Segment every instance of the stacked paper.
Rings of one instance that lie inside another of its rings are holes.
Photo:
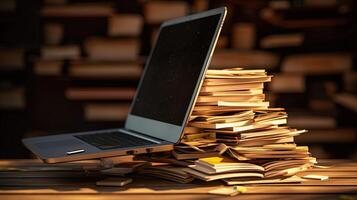
[[[264,83],[271,81],[272,76],[267,75],[266,70],[244,70],[240,68],[218,70],[208,70],[191,116],[186,128],[181,143],[176,146],[172,155],[177,159],[192,163],[190,169],[186,171],[194,176],[207,181],[219,179],[225,179],[229,184],[229,181],[241,182],[247,179],[251,182],[255,180],[280,177],[290,177],[301,171],[308,169],[316,163],[316,159],[311,156],[307,146],[297,146],[294,142],[294,137],[306,132],[306,130],[297,130],[286,125],[288,116],[283,108],[269,108],[269,102],[265,100]],[[205,164],[202,168],[202,162],[213,161],[208,157],[216,157],[229,160],[238,165],[250,165],[253,170],[255,166],[261,167],[261,171],[247,174],[247,169],[239,169],[234,172],[235,176],[226,175],[231,173],[230,169],[217,171],[209,169]],[[239,176],[239,172],[247,176]]]

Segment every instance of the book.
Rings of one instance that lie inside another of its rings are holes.
[[[250,102],[239,102],[223,101],[218,101],[216,105],[221,106],[226,106],[243,107],[255,107],[264,108],[268,108],[269,104],[269,102],[258,101]]]
[[[203,84],[203,86],[210,86],[223,85],[240,84],[255,83],[259,83],[270,82],[271,80],[271,76],[264,76],[266,75],[258,76],[243,76],[243,75],[238,78],[234,79],[231,79],[224,77],[220,79],[221,78],[215,78],[216,76],[210,76],[214,78],[207,78],[206,78]],[[209,75],[208,77],[210,77]]]
[[[216,92],[229,91],[242,90],[257,89],[261,89],[263,88],[263,84],[261,83],[245,83],[247,84],[242,84],[226,85],[212,86],[206,87],[208,86],[202,86],[200,92]]]
[[[43,76],[58,76],[62,74],[62,69],[64,65],[64,61],[62,60],[47,60],[39,59],[34,62],[34,72],[36,75]]]
[[[202,172],[193,169],[187,168],[189,169],[184,169],[184,171],[199,179],[206,181],[211,181],[223,179],[232,178],[252,177],[257,178],[262,178],[265,176],[261,173],[253,172],[234,172],[230,173],[214,174],[206,174]]]
[[[218,102],[238,102],[242,101],[253,102],[262,101],[265,99],[265,95],[263,94],[260,94],[256,95],[245,95],[237,96],[239,95],[233,96],[199,96],[196,101],[196,104],[199,105],[218,105]]]
[[[293,114],[289,116],[288,123],[289,126],[298,127],[303,127],[311,129],[324,129],[335,128],[337,127],[337,123],[335,118],[331,116],[317,115],[310,114],[308,113],[304,114],[300,114],[296,113],[298,114]]]
[[[250,50],[254,48],[256,41],[256,28],[254,24],[252,23],[237,23],[233,25],[232,30],[232,47],[236,49],[245,50]]]
[[[288,159],[302,159],[306,158],[310,156],[310,154],[305,152],[303,153],[296,153],[296,151],[287,151],[284,153],[276,154],[269,152],[270,153],[253,152],[253,150],[249,153],[241,154],[239,150],[234,150],[236,149],[229,148],[227,151],[228,155],[238,160],[239,161],[246,162],[252,160],[266,160],[283,159],[281,160]],[[306,167],[310,167],[313,165],[310,165]],[[288,170],[288,169],[289,168],[285,169]],[[271,175],[274,176],[276,175]]]
[[[246,140],[254,138],[256,139],[260,137],[274,137],[283,135],[293,133],[298,131],[296,129],[292,129],[281,127],[277,127],[277,128],[265,130],[250,132],[245,132],[240,134],[240,138],[243,140]],[[302,130],[298,132],[301,133],[305,132],[306,131]]]
[[[248,131],[250,130],[266,128],[271,127],[275,125],[279,125],[286,124],[286,121],[287,115],[283,114],[279,115],[280,114],[274,114],[276,115],[262,117],[260,118],[252,116],[251,116],[247,118],[240,118],[240,122],[245,121],[245,123],[241,123],[241,125],[239,126],[225,126],[225,129],[222,131],[217,131],[219,132],[223,132],[227,131],[238,132]],[[199,125],[202,124],[215,124],[213,123],[208,123],[210,122],[202,123],[196,123],[197,122],[201,122],[196,120],[201,118],[195,118],[196,121],[190,122],[191,126],[193,122],[197,124]],[[239,119],[233,120],[239,122]]]
[[[238,126],[242,126],[249,123],[249,120],[241,120],[243,121],[231,122],[218,123],[200,122],[190,122],[189,125],[193,127],[201,128],[214,129],[220,129],[232,127]]]
[[[74,61],[76,62],[71,62],[68,70],[69,72],[69,76],[76,78],[87,79],[139,79],[143,70],[141,64],[135,63],[108,62],[82,62]]]
[[[181,142],[180,145],[176,145],[172,154],[177,160],[197,159],[200,158],[212,157],[219,156],[225,152],[227,147],[224,145],[215,143],[215,139],[206,139],[204,137],[200,138],[196,138],[193,142]]]
[[[233,166],[217,167],[213,168],[203,165],[201,165],[196,162],[195,165],[191,165],[190,168],[208,174],[217,174],[230,173],[239,172],[262,171],[262,172],[265,170],[261,166],[248,163],[239,162],[240,166]]]
[[[216,151],[210,152],[198,152],[200,151],[192,152],[194,151],[188,152],[181,152],[177,150],[173,150],[175,151],[172,151],[172,154],[175,159],[180,160],[196,159],[208,157],[217,156],[221,155]]]
[[[205,139],[209,140],[211,139],[213,140],[208,142],[214,142],[216,136],[215,133],[205,132],[200,132],[202,133],[188,134],[184,135],[183,137],[184,137],[182,141],[182,143],[186,144],[188,142],[194,142],[198,139],[200,139],[201,142],[201,139]]]
[[[228,114],[224,115],[225,114],[219,115],[202,115],[191,120],[190,121],[194,120],[199,121],[210,122],[214,123],[219,122],[232,122],[246,120],[252,120],[254,117],[254,112],[250,110],[249,111],[245,111],[233,113],[232,112],[229,116]],[[191,128],[195,128],[193,127],[188,127]],[[192,133],[196,133],[198,132],[194,132]],[[200,128],[199,131],[201,131]]]
[[[263,48],[276,48],[293,47],[300,46],[303,44],[304,40],[304,35],[301,33],[294,33],[290,34],[279,34],[269,35],[262,38],[260,42],[260,46]]]
[[[287,168],[274,171],[270,171],[265,173],[264,176],[268,178],[273,177],[286,176],[284,177],[292,176],[307,170],[308,169],[314,164],[306,164],[295,167],[287,167]]]
[[[68,99],[75,100],[130,100],[134,97],[136,89],[132,88],[127,88],[121,87],[123,88],[113,87],[71,87],[71,88],[66,89],[65,94]]]
[[[269,8],[276,10],[281,10],[288,9],[292,6],[291,5],[290,1],[280,0],[272,0],[271,2],[270,0],[268,4]]]
[[[287,124],[288,115],[283,108],[271,108],[268,101],[264,100],[263,84],[270,81],[271,77],[263,70],[231,68],[227,69],[209,69],[206,74],[205,79],[187,126],[189,127],[179,145],[175,146],[175,151],[185,154],[179,159],[196,160],[186,171],[195,177],[207,181],[232,178],[236,180],[260,181],[264,179],[271,182],[276,181],[279,176],[290,177],[311,167],[316,163],[316,159],[312,157],[307,146],[299,146],[295,144],[295,137],[307,132],[305,129],[290,128]],[[220,154],[211,160],[207,156],[212,152],[210,148],[212,144],[220,146]],[[219,156],[228,156],[229,164],[218,166],[206,162],[219,162],[224,159]],[[228,165],[244,165],[257,166],[260,170],[256,168],[230,167]],[[241,85],[245,87],[240,90]],[[188,147],[183,147],[185,143]],[[195,155],[190,158],[190,154]]]
[[[337,26],[341,25],[346,24],[346,21],[343,17],[342,19],[337,17],[333,18],[329,17],[330,18],[317,18],[293,19],[286,19],[285,17],[274,10],[270,8],[264,8],[266,9],[261,9],[261,10],[259,14],[263,21],[264,21],[269,24],[279,28],[286,29],[300,29],[313,28],[327,26]]]
[[[281,73],[279,74],[275,74],[274,77],[274,81],[269,84],[269,90],[273,93],[301,93],[305,92],[306,88],[305,82],[305,78],[304,76],[300,74],[286,73]]]
[[[117,14],[110,16],[108,19],[108,35],[113,37],[118,36],[131,36],[133,37],[140,36],[142,30],[143,24],[143,18],[141,15],[133,14]]]
[[[266,74],[265,70],[259,69],[242,70],[242,68],[233,68],[225,70],[220,70],[212,69],[206,72],[207,76],[205,77],[210,77],[210,75],[220,75],[224,76],[221,78],[228,78],[225,76],[242,75],[248,75],[252,77],[257,76],[262,76],[262,75],[266,76]],[[240,76],[235,77],[238,79],[239,79],[242,77]]]
[[[251,171],[264,172],[264,168],[258,165],[253,164],[251,163],[237,162],[233,159],[225,157],[210,157],[206,158],[202,158],[195,161],[195,165],[189,167],[205,173],[212,174],[229,172],[238,171]]]
[[[127,116],[129,111],[130,105],[125,103],[108,103],[104,104],[96,103],[89,103],[84,105],[84,116],[85,120],[90,121],[123,121],[125,120]]]
[[[106,17],[112,15],[115,11],[111,4],[88,3],[70,3],[72,4],[56,5],[47,5],[43,7],[41,11],[41,15],[45,17]]]
[[[284,148],[276,149],[272,148],[265,145],[261,147],[234,147],[229,150],[231,150],[235,152],[241,156],[252,159],[261,158],[271,158],[269,159],[276,158],[287,158],[285,157],[294,158],[304,158],[308,157],[309,153],[307,147],[301,146],[297,147],[292,144],[274,144],[276,145],[285,146],[289,145],[290,148],[282,149]]]
[[[167,20],[187,15],[189,11],[189,6],[186,2],[180,1],[172,1],[168,2],[158,1],[149,1],[151,2],[146,2],[144,6],[144,18],[146,23],[153,24],[159,24],[164,21]]]
[[[312,163],[316,163],[316,158],[308,157],[307,158],[301,159],[294,159],[278,161],[271,161],[263,164],[265,171],[272,171],[277,170],[288,167],[297,167],[305,164]]]
[[[279,111],[281,112],[264,112],[258,113],[256,117],[255,116],[255,121],[258,122],[280,118],[287,118],[287,113],[283,111]]]
[[[348,53],[316,53],[314,54],[310,54],[292,55],[288,56],[283,60],[282,65],[282,71],[288,73],[296,73],[310,75],[323,75],[330,74],[343,73],[352,70],[352,56]]]
[[[279,60],[279,56],[275,54],[270,52],[253,50],[251,51],[241,51],[225,49],[217,49],[214,54],[212,58],[211,64],[211,68],[229,68],[239,66],[243,66],[247,69],[252,68],[256,68],[273,69],[278,66]]]
[[[250,89],[248,90],[231,91],[213,92],[201,92],[199,93],[203,96],[211,96],[215,97],[220,96],[220,97],[225,96],[233,96],[231,97],[238,96],[256,95],[260,95],[264,92],[263,91],[262,89]]]
[[[209,115],[214,115],[221,114],[229,112],[235,112],[248,110],[261,111],[278,111],[282,110],[279,108],[275,108],[257,107],[251,107],[253,106],[247,107],[239,107],[233,106],[235,107],[223,106],[204,106],[198,105],[194,107],[193,114],[196,115],[201,114],[206,115],[211,114]]]
[[[84,45],[84,49],[88,56],[88,59],[94,61],[136,61],[138,57],[140,48],[140,44],[138,39],[111,39],[95,37],[92,37],[85,40]]]
[[[239,142],[237,142],[237,146],[249,147],[250,146],[261,146],[271,144],[278,144],[293,143],[295,142],[294,137],[284,137],[282,138],[268,138],[257,140],[239,140]]]
[[[148,175],[164,179],[180,183],[187,183],[192,182],[194,178],[188,173],[184,170],[188,169],[185,167],[181,167],[166,165],[158,165],[150,167],[145,167],[139,170],[139,173],[142,174]]]
[[[71,60],[72,59],[79,59],[81,55],[81,51],[79,46],[75,45],[63,45],[59,46],[45,46],[41,48],[41,58],[45,60],[60,60],[67,59]]]

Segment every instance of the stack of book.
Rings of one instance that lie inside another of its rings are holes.
[[[310,156],[308,146],[297,146],[294,141],[294,137],[306,132],[306,130],[298,130],[287,126],[287,114],[283,108],[270,108],[263,91],[265,83],[271,81],[272,76],[267,75],[266,70],[244,70],[240,68],[231,68],[233,69],[208,70],[190,119],[184,131],[184,136],[180,144],[176,145],[173,154],[175,159],[190,162],[189,168],[185,171],[194,176],[205,181],[223,179],[229,183],[245,180],[258,180],[285,177],[291,177],[297,173],[311,167],[316,163],[316,159]]]
[[[242,162],[237,162],[233,159],[220,157],[207,157],[209,158],[204,158],[196,160],[194,164],[189,169],[185,169],[185,171],[197,178],[207,181],[211,181],[221,179],[227,178],[231,178],[254,177],[259,179],[264,177],[264,168],[261,166],[255,164]]]
[[[155,164],[160,164],[155,166],[154,162],[154,166],[144,167],[143,168],[139,170],[139,174],[145,174],[150,176],[159,177],[163,179],[169,180],[180,183],[188,183],[194,180],[194,177],[190,175],[190,174],[186,172],[187,168],[185,167],[180,167],[169,165],[162,165],[161,163],[157,163]]]

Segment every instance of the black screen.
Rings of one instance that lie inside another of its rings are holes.
[[[131,114],[164,122],[177,125],[181,125],[189,108],[191,98],[193,96],[195,87],[199,80],[200,73],[203,69],[204,63],[214,36],[221,14],[211,16],[168,26],[161,29],[156,45],[153,51],[152,56],[147,66],[143,79],[133,106]]]

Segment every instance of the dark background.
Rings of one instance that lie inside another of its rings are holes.
[[[275,0],[267,1],[249,0],[228,0],[151,1],[139,0],[113,0],[109,1],[91,0],[2,0],[0,6],[0,158],[25,158],[31,156],[21,143],[21,138],[25,137],[122,126],[126,112],[139,77],[138,73],[130,76],[124,72],[112,76],[96,74],[90,77],[70,74],[77,63],[98,66],[106,65],[122,67],[135,66],[143,67],[159,24],[164,20],[226,5],[228,9],[228,15],[212,63],[212,68],[229,67],[266,68],[270,74],[274,74],[273,83],[268,85],[266,91],[272,106],[286,108],[289,115],[288,122],[292,127],[309,129],[309,133],[298,137],[296,143],[308,145],[314,156],[320,158],[356,158],[357,90],[356,57],[356,3],[352,0]],[[136,33],[110,32],[111,19],[129,14],[142,23],[116,24],[124,29],[135,26],[139,29]],[[84,97],[77,94],[83,88],[92,95]],[[124,55],[129,48],[134,48],[134,55]],[[104,51],[104,57],[94,57]],[[93,38],[100,41],[90,43]],[[108,57],[112,51],[118,53]],[[71,93],[73,88],[77,89],[75,94]],[[126,45],[127,41],[136,41]],[[92,45],[95,52],[91,52]]]

